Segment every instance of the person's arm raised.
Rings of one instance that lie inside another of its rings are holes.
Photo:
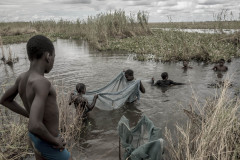
[[[30,132],[34,134],[38,137],[47,142],[55,146],[57,147],[55,148],[63,149],[65,144],[64,143],[62,139],[58,137],[55,137],[51,134],[43,123],[43,117],[44,115],[46,102],[48,97],[50,88],[51,86],[50,82],[46,79],[44,78],[42,78],[34,82],[33,87],[33,91],[35,92],[35,96],[32,103],[29,118],[29,123],[28,127],[29,131]]]
[[[4,106],[17,113],[28,118],[29,117],[29,113],[14,100],[15,96],[16,97],[18,93],[18,86],[20,79],[20,77],[18,77],[14,85],[11,87],[5,92],[0,100],[0,104],[2,104]]]
[[[96,101],[98,97],[98,95],[95,95],[93,99],[93,102],[90,104],[87,103],[87,106],[89,110],[91,110],[95,107]]]

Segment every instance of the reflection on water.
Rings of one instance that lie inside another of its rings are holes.
[[[132,68],[135,73],[135,78],[143,80],[143,84],[146,89],[146,93],[141,95],[141,100],[132,104],[127,104],[123,107],[117,110],[111,111],[103,111],[96,108],[90,113],[89,127],[83,135],[84,140],[83,145],[83,151],[80,155],[79,149],[73,150],[73,155],[82,159],[107,159],[112,160],[118,158],[118,145],[117,124],[123,114],[130,120],[130,125],[134,126],[143,114],[147,115],[154,123],[158,127],[164,129],[166,126],[172,130],[175,126],[176,122],[180,124],[186,122],[186,118],[181,109],[188,106],[192,101],[193,93],[197,94],[201,102],[204,102],[204,98],[214,95],[216,89],[208,88],[208,84],[213,83],[218,80],[218,75],[211,70],[213,65],[193,62],[190,64],[194,69],[182,70],[182,63],[166,63],[142,62],[130,60],[127,54],[101,53],[91,50],[86,42],[82,41],[66,40],[62,40],[58,39],[55,43],[56,57],[54,68],[47,76],[50,79],[62,84],[70,89],[74,89],[76,84],[80,82],[85,83],[89,91],[102,87],[117,75],[124,69]],[[26,58],[26,43],[10,45],[12,50],[19,58],[19,62],[15,64],[12,68],[4,64],[0,64],[0,79],[1,85],[7,85],[12,84],[20,73],[27,70],[29,66],[29,62]],[[170,79],[179,82],[187,83],[187,85],[177,86],[161,89],[155,86],[151,86],[149,80],[154,76],[156,81],[159,79],[162,72],[168,72]],[[240,62],[236,59],[231,62],[226,64],[229,68],[228,75],[234,75],[231,80],[234,87],[230,89],[230,93],[234,94],[234,88],[238,88],[237,79],[239,79],[240,67]],[[227,76],[225,73],[221,79],[223,79]]]
[[[231,33],[239,32],[240,30],[240,29],[221,29],[223,30],[215,29],[185,29],[169,28],[150,28],[153,30],[157,30],[162,29],[160,30],[168,31],[172,30],[177,31],[187,32],[194,33],[207,33],[211,34],[220,33],[233,34]]]

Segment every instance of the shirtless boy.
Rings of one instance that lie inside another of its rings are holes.
[[[220,59],[219,62],[219,64],[214,66],[213,69],[215,71],[220,71],[224,72],[228,70],[228,67],[224,65],[225,61],[224,59]]]
[[[127,81],[131,81],[134,80],[134,74],[133,70],[129,69],[125,71],[125,76],[127,80]],[[145,89],[141,81],[140,82],[140,91],[143,93],[145,93]]]
[[[15,112],[26,117],[29,117],[29,121],[28,126],[29,136],[34,148],[36,160],[41,160],[45,159],[49,160],[67,160],[72,159],[69,152],[65,148],[65,144],[66,144],[59,134],[59,113],[58,106],[56,100],[56,94],[55,90],[49,81],[49,80],[44,77],[44,73],[49,73],[53,67],[55,56],[55,52],[54,47],[51,41],[47,38],[41,35],[36,35],[29,40],[27,44],[27,50],[28,58],[30,62],[30,67],[28,71],[20,75],[13,86],[5,92],[0,101],[1,104]],[[19,105],[14,99],[18,93],[19,94],[24,104],[24,108]]]
[[[161,86],[161,87],[165,87],[173,85],[184,85],[184,83],[180,83],[172,81],[173,80],[168,80],[168,73],[166,72],[164,72],[161,74],[162,80],[158,80],[154,85],[154,76],[152,79],[152,85]]]
[[[94,96],[92,104],[89,104],[87,99],[82,96],[86,93],[86,86],[82,83],[78,83],[76,86],[76,92],[72,92],[70,95],[69,101],[69,105],[71,105],[73,102],[76,109],[76,112],[77,116],[81,115],[82,113],[82,117],[83,119],[87,118],[87,113],[89,112],[95,107],[96,101],[98,97],[98,95],[96,95]],[[83,110],[83,114],[82,112]]]
[[[187,61],[183,61],[183,65],[182,69],[186,70],[189,69],[193,69],[191,68],[193,67],[189,66],[189,62]]]

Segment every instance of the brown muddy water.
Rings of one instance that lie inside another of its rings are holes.
[[[85,83],[88,91],[97,89],[104,86],[124,69],[130,68],[134,70],[135,78],[144,80],[142,81],[147,93],[141,95],[140,101],[132,104],[127,104],[123,107],[117,110],[111,111],[103,111],[96,108],[90,113],[90,124],[87,130],[83,133],[81,148],[74,148],[73,155],[76,159],[87,160],[118,160],[118,146],[117,123],[124,114],[130,121],[130,126],[135,125],[142,115],[146,115],[153,121],[155,125],[163,130],[166,126],[173,132],[176,124],[185,124],[187,119],[181,108],[187,108],[193,101],[193,95],[197,95],[200,102],[204,102],[205,99],[214,96],[216,88],[209,88],[208,84],[214,83],[218,80],[217,75],[211,70],[214,64],[208,64],[192,62],[189,64],[194,68],[187,71],[182,70],[182,63],[167,63],[145,62],[134,61],[132,54],[124,53],[119,51],[114,53],[100,53],[91,49],[86,42],[82,41],[68,40],[63,40],[59,39],[54,43],[55,47],[56,57],[53,70],[46,76],[51,80],[61,83],[69,89],[74,89],[76,84],[80,82]],[[19,62],[15,64],[11,67],[0,62],[0,85],[9,85],[13,83],[18,75],[29,68],[29,62],[27,58],[25,43],[9,45],[14,54],[19,57]],[[233,86],[230,90],[230,94],[234,95],[239,87],[238,81],[240,77],[240,63],[239,59],[235,59],[230,63],[226,63],[230,70],[225,74],[223,78],[230,76]],[[174,86],[167,89],[163,89],[156,87],[150,85],[149,80],[154,76],[156,80],[161,78],[160,75],[163,72],[169,72],[169,79],[179,82],[187,83],[187,85],[179,86]]]

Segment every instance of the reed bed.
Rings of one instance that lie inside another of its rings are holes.
[[[192,60],[202,61],[207,62],[216,62],[222,58],[228,60],[234,57],[239,57],[240,53],[239,49],[240,44],[239,42],[240,36],[239,32],[233,35],[217,34],[190,33],[173,30],[167,31],[157,30],[153,32],[153,35],[146,36],[142,36],[134,37],[126,39],[117,39],[112,41],[109,45],[112,50],[120,49],[121,50],[127,50],[125,51],[136,53],[136,59],[139,60],[171,61]]]
[[[229,35],[223,33],[217,34],[188,33],[173,29],[169,31],[157,30],[153,30],[149,29],[154,26],[148,23],[148,15],[145,11],[140,11],[136,14],[127,15],[124,10],[118,10],[111,12],[98,14],[98,15],[89,17],[85,20],[69,21],[64,20],[56,21],[51,20],[47,21],[25,22],[0,23],[0,36],[2,36],[3,42],[5,44],[21,42],[25,42],[32,36],[36,34],[43,34],[47,36],[52,40],[56,40],[56,38],[75,39],[80,39],[88,41],[92,47],[100,51],[117,50],[128,52],[136,54],[135,59],[142,61],[152,60],[155,61],[170,61],[193,60],[208,62],[216,62],[222,58],[226,60],[240,56],[240,32]],[[189,26],[191,28],[203,28],[202,26],[219,30],[222,30],[226,28],[233,29],[239,28],[240,21],[231,18],[227,18],[230,13],[224,11],[217,15],[216,16],[216,21],[212,22],[206,22],[188,23],[176,23],[170,22],[166,24],[173,26],[167,28],[187,28],[183,25]],[[21,29],[16,32],[20,27]]]
[[[165,134],[168,144],[167,146],[170,157],[170,159],[175,160],[218,160],[222,159],[227,160],[231,160],[240,159],[240,131],[239,110],[240,100],[237,98],[230,98],[227,90],[229,83],[225,82],[225,85],[220,94],[219,94],[212,99],[208,99],[205,104],[200,104],[196,97],[193,105],[190,105],[190,109],[184,109],[184,112],[189,118],[188,124],[184,126],[176,125],[176,134],[174,137],[167,128]]]
[[[138,11],[137,15],[132,14],[129,16],[126,15],[125,11],[121,10],[116,10],[116,11],[105,13],[101,13],[95,16],[91,16],[86,19],[88,20],[66,21],[62,20],[58,21],[51,20],[47,21],[27,22],[0,23],[0,35],[3,36],[4,41],[6,44],[20,42],[25,40],[26,42],[33,34],[44,34],[49,36],[50,38],[55,39],[56,37],[65,38],[84,39],[88,41],[92,46],[100,50],[102,45],[107,46],[108,42],[111,38],[123,38],[141,35],[146,35],[151,33],[151,32],[148,26],[148,14],[142,11]]]
[[[0,107],[0,124],[1,122],[0,128],[1,132],[0,133],[0,160],[16,160],[23,159],[30,156],[33,156],[34,154],[31,144],[29,142],[27,124],[28,126],[28,119],[25,118],[16,114],[4,107]],[[62,86],[55,86],[57,93],[57,102],[59,106],[60,125],[59,127],[61,132],[61,136],[66,140],[67,144],[66,148],[70,151],[77,145],[80,138],[80,134],[82,129],[82,125],[81,120],[79,116],[75,116],[74,109],[68,105],[68,101],[66,94],[66,90],[64,90]],[[1,93],[3,93],[5,89],[6,85],[3,84],[1,87]]]

